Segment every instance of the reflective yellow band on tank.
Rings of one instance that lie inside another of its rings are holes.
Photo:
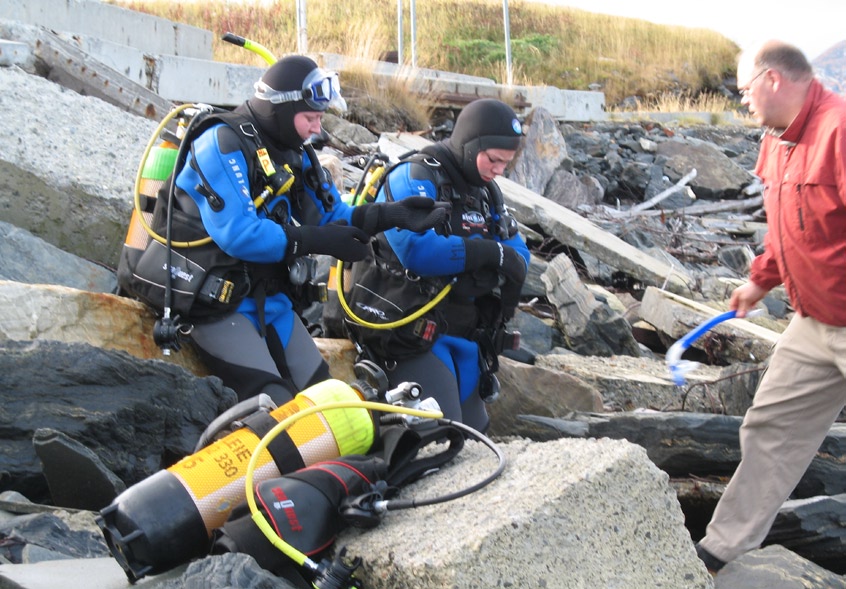
[[[251,456],[259,441],[256,435],[246,428],[241,428],[194,454],[182,459],[167,470],[178,476],[194,497],[201,499],[214,493],[232,481],[241,481],[242,485]],[[269,463],[274,464],[270,453],[265,449],[259,458],[258,465],[262,466]]]
[[[137,210],[133,209],[130,222],[125,239],[125,243],[128,247],[143,250],[149,243],[151,239],[139,220],[139,214]],[[153,213],[142,213],[142,217],[146,222],[148,226],[152,224]]]
[[[374,438],[374,427],[372,417],[366,408],[358,407],[323,410],[322,415],[332,432],[337,444],[340,457],[352,454],[365,454],[373,444]],[[339,402],[362,400],[357,392],[344,382],[333,379],[329,379],[307,389],[299,394],[308,398],[316,405]]]

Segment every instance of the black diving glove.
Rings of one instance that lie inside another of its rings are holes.
[[[322,254],[331,256],[344,261],[355,262],[363,259],[369,254],[369,235],[359,228],[347,225],[345,221],[340,221],[335,223],[320,226],[304,225],[299,226],[291,225],[283,226],[289,242],[286,251],[286,258],[292,258],[312,254]]]
[[[500,299],[502,318],[504,322],[510,321],[514,316],[519,303],[522,287],[522,283],[515,283],[507,280],[500,288]]]
[[[495,269],[510,283],[521,286],[525,279],[527,271],[527,266],[524,258],[512,247],[490,239],[465,239],[465,272],[471,272],[482,269]]]
[[[353,225],[360,228],[371,236],[392,228],[406,229],[415,232],[421,232],[447,222],[451,211],[451,203],[443,202],[437,202],[431,198],[424,196],[410,196],[398,201],[362,204],[354,207],[351,219]]]

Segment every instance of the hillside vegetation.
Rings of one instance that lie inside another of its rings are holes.
[[[602,89],[608,105],[612,107],[631,95],[647,103],[664,101],[667,95],[693,100],[716,89],[725,77],[733,74],[738,46],[715,31],[654,24],[643,20],[607,16],[570,8],[513,0],[509,4],[513,83],[520,85],[549,85],[573,90]],[[498,0],[428,0],[416,3],[416,66],[492,78],[501,84],[507,81],[502,1]],[[115,0],[120,5],[214,32],[214,59],[233,63],[262,64],[255,54],[219,40],[222,34],[229,31],[261,44],[276,55],[297,52],[296,3],[292,0],[181,0]],[[328,52],[373,59],[397,49],[397,2],[393,0],[307,0],[308,52]],[[411,47],[408,2],[404,2],[404,62],[410,63]]]

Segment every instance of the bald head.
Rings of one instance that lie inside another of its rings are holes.
[[[738,59],[737,80],[742,96],[742,103],[748,106],[750,112],[762,126],[782,130],[788,126],[802,108],[810,85],[814,78],[813,68],[801,50],[794,46],[778,40],[770,40],[743,52]]]
[[[749,72],[762,69],[774,68],[779,70],[784,75],[794,82],[810,82],[814,75],[812,67],[801,50],[794,46],[778,40],[769,40],[752,49],[743,52],[740,56],[738,64],[738,75],[740,80],[740,70],[745,69]]]

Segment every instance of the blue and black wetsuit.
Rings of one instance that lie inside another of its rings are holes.
[[[458,280],[449,295],[437,306],[439,314],[446,318],[447,330],[437,336],[433,346],[424,346],[419,354],[394,358],[387,349],[374,356],[385,368],[392,387],[406,380],[422,385],[424,397],[434,396],[446,418],[460,421],[481,431],[487,430],[488,418],[484,403],[478,393],[480,378],[486,368],[480,360],[480,349],[476,338],[477,330],[496,327],[489,322],[489,304],[499,305],[500,301],[492,293],[499,283],[499,275],[494,269],[474,267],[468,263],[468,242],[472,240],[494,240],[517,251],[528,267],[530,252],[520,234],[503,235],[494,228],[497,213],[489,187],[473,186],[464,181],[451,154],[436,144],[423,150],[422,156],[399,164],[390,171],[376,201],[401,200],[410,196],[425,196],[437,200],[452,200],[450,231],[432,229],[424,232],[392,229],[377,237],[375,250],[380,253],[375,260],[356,264],[373,263],[391,269],[400,266],[410,275],[423,279],[442,278],[441,284],[456,276]],[[368,330],[355,326],[353,330],[359,343],[366,341]],[[445,186],[441,176],[444,172],[450,178]],[[493,314],[498,315],[502,309],[496,308]],[[417,288],[410,281],[408,289]]]
[[[312,163],[302,152],[289,149],[272,151],[277,168],[287,162],[297,179],[290,191],[267,202],[258,210],[252,201],[260,190],[251,184],[250,172],[253,168],[242,148],[244,142],[230,126],[222,124],[208,129],[195,139],[186,163],[176,180],[179,195],[190,197],[210,237],[226,254],[243,261],[253,270],[261,267],[266,288],[256,297],[255,287],[259,277],[252,275],[253,291],[231,315],[195,325],[191,337],[210,369],[244,400],[261,392],[269,394],[277,404],[286,402],[304,388],[329,377],[328,368],[296,311],[289,284],[286,258],[289,244],[284,225],[292,223],[322,225],[340,221],[350,222],[352,208],[341,202],[336,187],[330,188],[335,203],[330,212],[304,179]]]

